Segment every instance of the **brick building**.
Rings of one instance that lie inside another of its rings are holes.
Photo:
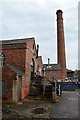
[[[67,69],[67,78],[72,79],[74,79],[74,71],[72,70]]]
[[[61,79],[60,69],[60,65],[58,64],[50,64],[50,59],[48,57],[48,64],[43,64],[43,72],[44,76],[48,79],[47,80],[51,81],[56,80],[56,81]]]
[[[2,71],[2,85],[3,85],[3,89],[2,89],[3,91],[2,92],[3,94],[2,94],[3,99],[5,99],[7,102],[17,102],[18,100],[21,100],[23,99],[29,95],[29,92],[31,92],[29,91],[30,90],[30,83],[31,83],[34,77],[34,73],[36,73],[37,74],[38,71],[37,70],[38,70],[38,68],[37,68],[39,66],[39,69],[43,69],[41,68],[42,66],[41,64],[43,63],[41,62],[40,65],[39,65],[39,62],[38,62],[39,60],[38,56],[37,56],[37,52],[36,51],[38,50],[36,49],[35,39],[34,38],[24,38],[25,39],[5,40],[0,42],[0,56],[4,56],[4,65],[1,66],[1,64],[3,64],[2,61],[0,65],[0,73]],[[1,57],[0,61],[1,61],[2,57]],[[37,63],[38,63],[38,66],[37,66]]]
[[[63,14],[62,10],[59,10],[56,12],[57,16],[57,64],[50,64],[50,60],[48,58],[48,64],[43,64],[41,56],[38,56],[39,46],[38,44],[36,49],[36,45],[35,40],[34,38],[29,38],[10,40],[5,40],[0,42],[0,72],[2,72],[2,76],[0,76],[2,78],[3,92],[3,98],[10,102],[16,102],[19,100],[21,100],[28,96],[30,92],[30,86],[31,84],[34,79],[34,74],[43,76],[45,74],[45,77],[49,80],[55,79],[57,80],[62,79],[62,80],[66,78],[67,73],[66,72],[66,59],[65,48],[64,31],[63,22],[63,18],[62,14]],[[42,70],[43,67],[43,72]],[[45,68],[45,72],[44,71]]]

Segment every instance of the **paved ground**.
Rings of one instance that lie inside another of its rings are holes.
[[[51,99],[47,99],[43,100],[38,99],[36,100],[32,99],[28,100],[27,98],[24,102],[19,102],[19,104],[18,105],[8,106],[6,107],[10,110],[11,108],[11,111],[7,111],[5,115],[5,110],[3,116],[4,119],[2,120],[7,120],[4,118],[9,117],[7,118],[12,118],[14,116],[15,118],[15,115],[18,119],[18,117],[23,119],[24,117],[24,119],[31,118],[36,118],[34,119],[39,118],[78,118],[79,112],[79,108],[80,90],[79,92],[77,91],[75,92],[63,92],[63,96],[58,99],[60,100],[56,103],[52,103]],[[45,108],[43,109],[45,110],[43,114],[41,110],[40,109],[40,108]],[[39,109],[37,112],[36,114],[35,109],[37,108],[39,108]]]
[[[47,100],[30,100],[30,102],[29,100],[27,104],[26,102],[22,105],[20,105],[16,107],[16,111],[21,115],[26,116],[28,118],[45,118],[46,115],[46,118],[50,118],[49,114],[50,116],[51,106],[51,101]],[[39,108],[38,109],[42,108],[46,110],[47,111],[42,114],[40,109],[40,111],[38,110],[39,111],[36,115],[35,113],[35,109]],[[15,109],[14,108],[14,110],[15,110]],[[41,114],[40,115],[40,113],[41,113]]]
[[[78,118],[79,112],[79,107],[78,109],[79,105],[79,99],[80,97],[78,92],[63,92],[63,96],[59,102],[55,104],[53,104],[51,114],[51,118]]]
[[[7,110],[7,114],[5,114],[5,110],[2,112],[4,112],[3,117],[4,119],[2,120],[5,120],[6,116],[8,118],[16,117],[14,116],[19,117],[20,120],[20,116],[22,119],[24,116],[25,119],[30,118],[50,118],[50,116],[48,115],[50,115],[52,103],[50,99],[46,99],[42,100],[38,98],[36,100],[32,99],[28,100],[29,99],[25,99],[25,101],[23,103],[21,102],[18,103],[18,105],[7,106],[7,107],[10,111],[10,108],[12,112],[8,111]],[[35,108],[36,110],[38,108],[37,112],[35,112]],[[43,113],[41,109],[43,108]]]

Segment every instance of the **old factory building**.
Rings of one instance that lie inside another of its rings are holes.
[[[52,81],[56,80],[56,81],[61,79],[60,70],[60,65],[58,64],[50,64],[50,58],[48,58],[48,64],[43,64],[43,68],[44,78],[45,76],[48,81]]]
[[[44,76],[48,79],[46,80],[51,80],[55,79],[58,80],[62,80],[66,78],[66,59],[65,50],[64,35],[63,20],[62,13],[64,13],[60,10],[58,10],[56,14],[57,14],[57,63],[55,64],[51,64],[50,61],[49,57],[48,59],[48,64],[43,64],[42,57],[43,56],[38,56],[39,46],[40,45],[36,45],[34,36],[33,38],[28,38],[9,40],[4,40],[0,42],[0,72],[2,72],[2,76],[1,75],[0,77],[2,77],[2,93],[3,100],[5,100],[8,102],[16,102],[25,98],[30,94],[30,86],[32,82],[34,79],[35,75],[38,75],[44,78]]]
[[[29,95],[30,84],[33,79],[34,75],[34,73],[36,73],[42,75],[42,70],[41,72],[42,66],[42,57],[38,56],[38,48],[36,48],[35,39],[33,38],[24,38],[26,39],[22,39],[8,40],[2,41],[2,46],[0,46],[0,51],[2,58],[4,55],[4,64],[1,68],[1,65],[0,67],[2,70],[2,79],[3,89],[2,94],[3,92],[3,98],[8,100],[10,102],[18,102],[16,101],[24,99],[27,96]]]

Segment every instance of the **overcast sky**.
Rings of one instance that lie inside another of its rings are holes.
[[[56,62],[57,64],[57,32],[56,27],[57,29],[56,22],[56,12],[59,8],[60,9],[63,11],[64,25],[65,44],[66,48],[66,60],[67,68],[73,70],[78,69],[78,0],[66,0],[68,1],[62,0],[2,0],[1,4],[0,5],[0,22],[1,20],[0,27],[1,25],[0,34],[0,40],[9,39],[20,38],[35,37],[36,43],[37,45],[38,43],[40,47],[39,51],[39,55],[41,55],[43,59],[43,63],[47,63],[48,56],[50,58],[50,62],[55,64]]]

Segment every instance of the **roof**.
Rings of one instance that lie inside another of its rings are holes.
[[[60,65],[58,64],[50,64],[48,67],[48,64],[43,64],[43,70],[45,67],[45,70],[52,70],[59,71],[60,69]]]
[[[61,13],[63,13],[62,10],[60,10],[60,9],[56,11],[56,14]]]
[[[67,69],[67,72],[70,73],[74,73],[74,71],[72,70]]]
[[[0,45],[5,45],[16,44],[20,44],[28,42],[35,39],[34,38],[33,36],[32,38],[28,38],[16,39],[8,40],[4,40],[0,41]]]
[[[24,73],[22,70],[15,66],[11,66],[7,64],[4,65],[6,66],[13,71],[20,76],[22,76]]]

